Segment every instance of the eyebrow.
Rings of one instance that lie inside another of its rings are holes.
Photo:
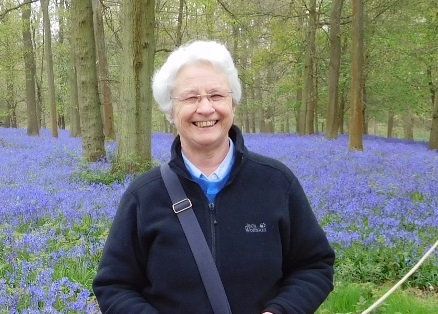
[[[209,92],[208,93],[216,92],[226,90],[227,90],[228,92],[229,88],[228,89],[224,87],[212,87],[214,88],[209,88],[205,90]],[[179,93],[181,94],[185,94],[189,93],[200,94],[199,90],[194,88],[192,88],[190,89],[183,90]]]

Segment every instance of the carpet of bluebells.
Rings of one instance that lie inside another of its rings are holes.
[[[27,137],[25,129],[0,129],[0,313],[100,313],[91,291],[91,284],[108,229],[120,197],[130,180],[108,184],[89,183],[82,174],[91,171],[104,172],[111,168],[110,162],[102,162],[86,165],[81,160],[81,139],[69,137],[68,131],[61,131],[57,140],[45,129],[39,137]],[[291,168],[300,180],[317,215],[337,253],[336,276],[338,280],[381,283],[400,279],[438,238],[438,152],[428,151],[425,143],[370,137],[364,139],[365,152],[352,152],[347,149],[348,137],[342,136],[336,140],[329,140],[320,135],[300,137],[294,135],[245,134],[246,144],[252,150],[279,159]],[[420,288],[437,289],[438,277],[438,254],[434,253],[410,280],[410,284]],[[172,138],[170,134],[154,133],[152,148],[154,159],[160,163],[169,159],[169,149]],[[108,160],[112,160],[115,152],[115,143],[107,143]]]

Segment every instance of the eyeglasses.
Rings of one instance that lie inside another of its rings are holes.
[[[172,100],[175,99],[179,101],[180,103],[190,105],[194,105],[200,103],[203,97],[206,97],[209,102],[214,104],[216,103],[218,104],[222,102],[231,94],[232,94],[232,91],[223,91],[219,92],[216,92],[202,95],[198,94],[190,93],[180,95],[182,96],[174,97],[170,97]]]

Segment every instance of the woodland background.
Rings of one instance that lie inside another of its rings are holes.
[[[118,162],[130,170],[142,160],[150,160],[151,131],[173,131],[164,116],[154,107],[150,89],[150,79],[154,71],[174,48],[192,39],[214,39],[226,43],[232,53],[239,71],[244,94],[235,122],[246,132],[296,132],[301,135],[323,132],[330,138],[336,138],[339,133],[349,133],[349,148],[363,150],[362,135],[366,134],[428,141],[430,150],[438,147],[438,0],[360,0],[242,1],[208,0],[204,1],[170,0],[76,0],[1,0],[0,5],[0,122],[4,127],[26,127],[28,135],[38,135],[41,128],[49,128],[55,138],[59,129],[69,128],[71,136],[83,136],[83,157],[91,162],[105,156],[104,139],[116,139],[118,144]]]
[[[226,43],[232,53],[239,71],[244,93],[235,121],[245,132],[245,142],[249,149],[282,161],[299,176],[319,220],[336,252],[336,288],[317,313],[360,313],[409,271],[436,239],[438,221],[438,0],[327,0],[277,1],[208,0],[204,1],[90,0],[0,0],[0,185],[0,267],[0,313],[100,313],[90,288],[106,237],[121,195],[133,177],[125,173],[144,169],[150,159],[160,163],[169,160],[169,149],[175,132],[153,103],[150,87],[151,76],[175,47],[194,39],[215,39]],[[381,306],[378,313],[437,313],[438,260],[436,252],[407,283]]]

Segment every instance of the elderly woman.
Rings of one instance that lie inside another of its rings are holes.
[[[332,289],[334,253],[312,211],[301,185],[290,169],[280,162],[247,150],[241,132],[233,123],[234,112],[241,98],[241,89],[237,72],[230,54],[223,44],[210,41],[195,41],[176,49],[153,78],[154,96],[161,109],[176,127],[178,134],[172,145],[169,166],[176,174],[193,206],[194,212],[211,251],[232,312],[237,314],[280,313],[313,313],[326,298]],[[172,209],[172,203],[158,167],[136,178],[130,185],[122,198],[104,248],[98,271],[93,283],[93,289],[103,313],[213,313],[210,303],[196,264],[178,219]]]

